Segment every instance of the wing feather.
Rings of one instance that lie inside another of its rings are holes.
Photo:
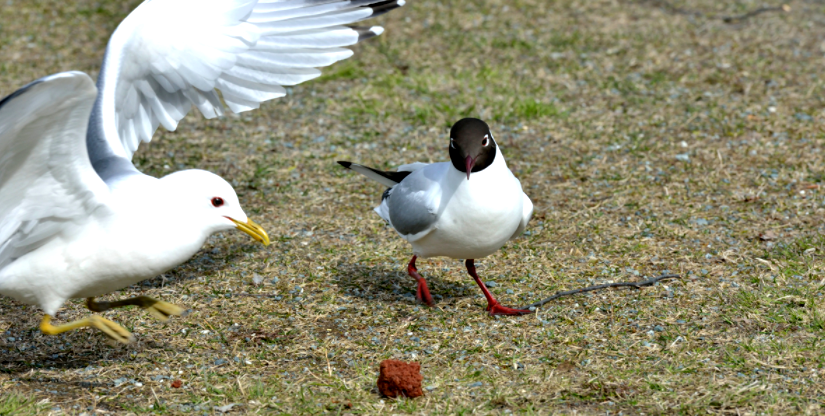
[[[43,244],[76,221],[86,218],[103,204],[108,194],[106,186],[93,169],[86,150],[85,139],[88,121],[97,93],[92,81],[85,73],[67,72],[46,77],[30,83],[0,102],[0,269],[34,248]]]
[[[395,186],[386,201],[382,201],[382,205],[386,203],[387,207],[385,211],[391,224],[400,235],[409,241],[413,241],[425,235],[432,230],[443,207],[441,203],[444,190],[437,179],[443,177],[449,164],[443,162],[416,167],[405,179]]]
[[[93,163],[115,156],[129,160],[141,141],[148,142],[159,125],[172,131],[194,105],[207,119],[222,115],[224,110],[218,91],[231,112],[239,112],[258,108],[260,103],[285,95],[284,86],[294,85],[319,76],[321,72],[317,69],[350,57],[353,52],[341,48],[384,32],[380,27],[362,28],[345,26],[383,13],[404,4],[404,0],[146,0],[122,22],[110,40],[98,84],[100,94],[89,132],[89,148]],[[101,141],[108,147],[101,150]]]

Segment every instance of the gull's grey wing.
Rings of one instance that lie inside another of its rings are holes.
[[[523,216],[518,228],[514,234],[512,235],[510,239],[514,239],[522,235],[526,228],[527,224],[531,218],[533,213],[533,205],[531,200],[526,194],[522,193],[523,199]]]
[[[390,190],[388,197],[382,202],[382,206],[386,205],[387,220],[403,236],[415,236],[432,229],[433,225],[437,222],[443,194],[443,190],[440,180],[444,175],[449,163],[436,163],[420,167]]]
[[[87,123],[97,92],[93,82],[86,74],[79,72],[66,72],[45,77],[29,84],[0,101],[0,269],[34,248],[43,244],[74,221],[86,218],[102,204],[109,190],[91,166],[85,144]]]

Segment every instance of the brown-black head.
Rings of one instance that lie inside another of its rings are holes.
[[[454,167],[461,172],[465,172],[469,181],[471,172],[480,172],[492,164],[497,154],[497,147],[489,127],[484,121],[474,118],[464,118],[455,123],[451,128],[449,152],[451,161]]]

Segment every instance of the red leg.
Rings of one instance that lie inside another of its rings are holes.
[[[488,302],[488,305],[486,309],[490,315],[524,315],[533,313],[533,311],[528,310],[516,309],[503,306],[494,298],[477,274],[473,259],[467,259],[465,263],[468,272],[475,280],[484,294]]]
[[[434,302],[427,285],[425,280],[417,271],[415,263],[417,256],[414,255],[408,265],[408,274],[412,277],[416,279],[418,284],[417,288],[416,299],[421,302],[429,306],[434,306]]]

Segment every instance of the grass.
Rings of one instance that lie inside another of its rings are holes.
[[[792,1],[790,13],[768,13],[730,25],[719,18],[762,7],[760,2],[633,2],[473,1],[457,3],[418,0],[376,20],[387,32],[354,48],[355,56],[326,70],[325,77],[294,87],[289,95],[255,111],[213,120],[190,114],[176,132],[161,132],[135,156],[140,169],[155,176],[190,167],[214,171],[232,182],[248,215],[268,229],[274,245],[262,248],[240,233],[216,234],[192,260],[168,273],[105,297],[109,299],[145,294],[192,308],[192,314],[161,325],[136,308],[105,313],[135,333],[135,345],[110,347],[100,334],[85,330],[50,338],[37,332],[40,310],[3,298],[0,307],[0,413],[213,414],[218,412],[284,414],[707,414],[818,414],[825,404],[823,274],[823,107],[821,73],[822,5]],[[349,160],[389,169],[410,161],[445,161],[448,125],[466,115],[488,120],[511,168],[537,207],[526,235],[480,262],[479,272],[506,305],[523,305],[564,289],[673,272],[684,278],[641,290],[615,290],[559,299],[531,317],[491,318],[483,314],[484,300],[458,260],[434,259],[418,263],[438,303],[431,309],[415,304],[413,282],[404,272],[410,251],[371,211],[383,189],[336,166],[335,160]],[[75,68],[96,75],[109,34],[138,2],[5,0],[0,15],[0,95],[46,74]],[[427,395],[415,400],[381,398],[375,387],[378,363],[385,358],[421,361]],[[87,314],[80,300],[67,303],[56,319],[64,322]]]
[[[18,415],[37,414],[48,409],[48,399],[36,402],[32,395],[21,394],[13,391],[7,391],[0,394],[0,415]]]

